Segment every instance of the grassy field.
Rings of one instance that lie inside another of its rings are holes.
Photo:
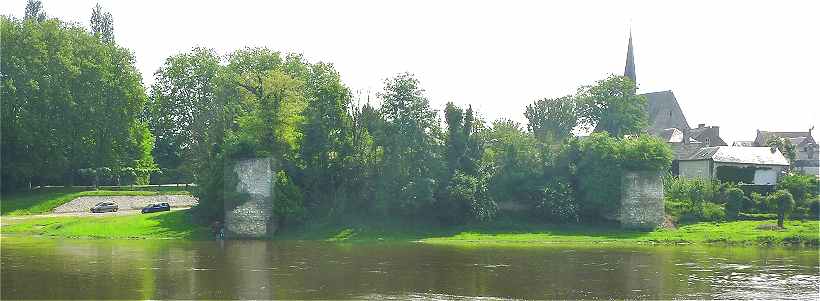
[[[310,228],[292,229],[276,235],[276,240],[319,240],[341,242],[413,241],[426,243],[471,246],[515,246],[526,247],[557,243],[665,244],[694,243],[709,243],[733,245],[799,245],[820,246],[820,221],[786,221],[784,230],[760,230],[757,226],[775,224],[774,220],[762,221],[742,221],[718,223],[705,222],[680,226],[676,229],[661,229],[653,231],[632,231],[620,229],[616,226],[562,225],[548,225],[509,221],[485,225],[473,225],[454,227],[438,227],[424,223],[413,225],[393,223],[377,224],[360,224],[356,226],[314,225]],[[143,238],[210,239],[209,229],[191,224],[188,209],[162,213],[119,216],[14,217],[2,217],[1,234],[30,235],[76,238],[109,238],[114,239]]]
[[[145,214],[139,214],[123,216],[83,216],[14,218],[5,216],[2,220],[3,225],[0,231],[4,234],[22,235],[29,236],[35,235],[70,238],[95,238],[118,239],[201,239],[210,238],[210,230],[205,227],[200,227],[191,223],[188,210],[175,211]]]
[[[620,229],[616,226],[510,224],[447,228],[434,228],[427,226],[411,227],[399,227],[391,225],[376,227],[370,226],[338,227],[334,228],[329,226],[285,233],[277,239],[300,239],[338,241],[419,241],[432,244],[476,245],[536,246],[540,244],[557,243],[611,243],[642,244],[713,243],[739,245],[820,245],[820,221],[786,221],[784,230],[766,230],[756,229],[760,225],[777,223],[773,220],[769,221],[742,221],[718,223],[709,222],[684,225],[676,229],[661,229],[653,231],[632,231]]]
[[[148,196],[168,194],[170,195],[191,194],[180,187],[136,187],[119,187],[115,188],[103,187],[104,190],[91,190],[91,188],[42,188],[27,192],[5,195],[0,196],[0,214],[9,216],[39,214],[50,212],[55,208],[72,200],[78,197],[85,196]]]

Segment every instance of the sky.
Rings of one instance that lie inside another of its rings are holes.
[[[262,46],[285,52],[299,52],[312,61],[332,62],[346,83],[362,100],[382,89],[384,79],[402,72],[411,72],[419,79],[434,109],[441,110],[448,100],[460,105],[472,105],[487,121],[502,117],[524,122],[524,107],[535,100],[573,94],[580,85],[589,85],[612,74],[623,74],[630,27],[632,31],[639,93],[673,90],[690,125],[718,125],[725,141],[754,140],[756,130],[805,131],[818,123],[820,54],[820,1],[387,1],[130,1],[42,0],[47,15],[88,27],[91,9],[98,2],[113,15],[116,42],[133,51],[147,87],[153,82],[153,75],[166,58],[198,46],[214,48],[222,55],[247,46]],[[0,14],[22,17],[26,0],[0,1]]]

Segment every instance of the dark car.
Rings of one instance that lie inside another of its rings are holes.
[[[118,206],[116,203],[110,202],[101,202],[99,203],[98,203],[90,209],[91,213],[114,212],[118,211]]]
[[[165,211],[170,211],[170,205],[167,203],[158,203],[154,204],[150,204],[142,209],[141,212],[143,213],[147,213]]]

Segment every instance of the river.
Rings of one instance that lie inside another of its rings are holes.
[[[561,244],[522,248],[445,246],[416,243],[369,243],[354,244],[299,241],[262,241],[84,240],[2,237],[2,289],[0,295],[3,299],[352,299],[456,299],[482,297],[489,299],[589,299],[597,298],[646,299],[817,299],[820,286],[820,255],[817,248],[778,248],[699,246],[657,246],[575,245]]]

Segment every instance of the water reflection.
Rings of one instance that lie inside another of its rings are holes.
[[[764,299],[817,299],[820,280],[817,249],[740,248],[692,246],[648,246],[626,247],[553,245],[536,248],[465,248],[408,243],[342,244],[291,241],[279,242],[251,241],[230,241],[224,242],[55,240],[5,237],[2,241],[2,298],[163,299],[239,298],[252,299],[308,298],[407,299],[457,299],[461,297],[562,299],[575,298],[703,299],[708,298],[731,299],[743,298]]]

